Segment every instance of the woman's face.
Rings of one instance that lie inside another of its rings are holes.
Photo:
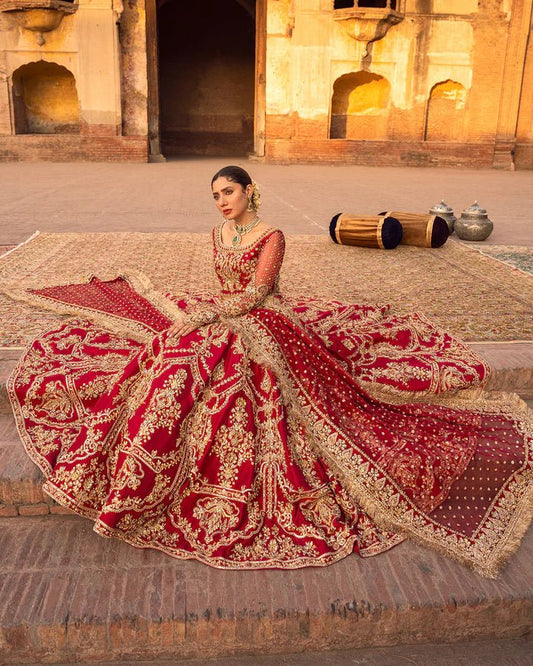
[[[220,177],[212,183],[212,187],[213,197],[217,208],[227,220],[240,220],[243,216],[246,217],[248,213],[247,209],[252,189],[251,185],[247,186],[245,191],[240,184],[223,177]]]

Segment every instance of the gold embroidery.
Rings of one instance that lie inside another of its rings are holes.
[[[231,530],[237,525],[239,517],[239,510],[233,503],[216,498],[206,498],[199,501],[193,511],[193,516],[197,518],[202,528],[206,532],[205,539],[207,544],[212,543],[214,535],[223,534]]]
[[[220,461],[220,466],[218,475],[220,485],[232,489],[237,483],[239,473],[244,463],[253,461],[255,449],[254,444],[254,436],[249,427],[245,400],[239,397],[229,415],[228,425],[221,425],[214,436],[213,451]]]
[[[105,324],[131,338],[119,338],[87,322],[72,322],[42,337],[27,353],[10,380],[9,391],[26,447],[47,475],[46,491],[64,504],[96,520],[95,530],[141,546],[151,545],[177,557],[193,557],[218,567],[249,568],[280,566],[285,568],[331,563],[350,553],[357,538],[362,554],[378,553],[408,536],[491,575],[517,544],[530,516],[529,457],[489,508],[479,540],[446,530],[423,509],[432,499],[431,484],[440,472],[426,465],[422,455],[404,453],[402,437],[409,437],[409,422],[402,421],[402,432],[393,438],[388,453],[382,454],[385,423],[371,424],[331,385],[324,385],[308,351],[302,373],[314,373],[314,385],[321,399],[315,400],[289,361],[288,353],[317,339],[318,353],[344,339],[338,365],[374,393],[388,390],[381,380],[396,380],[386,402],[392,407],[406,401],[403,387],[413,378],[428,386],[418,399],[463,410],[467,421],[486,414],[507,414],[516,422],[517,450],[522,439],[531,443],[532,421],[514,397],[493,403],[481,392],[458,391],[471,356],[461,366],[462,347],[445,349],[451,363],[444,371],[420,350],[420,340],[432,333],[431,347],[447,344],[444,335],[437,341],[430,325],[422,318],[387,320],[385,307],[364,306],[357,321],[353,306],[292,301],[280,298],[277,281],[282,251],[279,231],[269,230],[259,241],[238,251],[217,246],[215,231],[215,265],[222,284],[222,298],[184,296],[188,314],[216,312],[218,319],[175,343],[164,334],[150,335],[127,323],[106,319]],[[281,323],[300,335],[294,350],[285,349],[274,328]],[[443,465],[455,465],[453,443],[443,430]],[[421,481],[423,507],[415,506],[405,491]],[[411,337],[401,353],[391,341],[401,330]],[[272,238],[271,253],[258,279],[261,251]],[[181,311],[177,297],[160,303],[170,313]],[[402,354],[424,360],[420,367],[402,365]],[[372,404],[372,396],[360,389],[360,408]],[[391,362],[380,369],[371,364],[378,356]],[[366,454],[356,447],[357,437],[366,441]],[[387,331],[377,343],[372,334],[381,328]],[[337,406],[336,420],[326,411],[329,404]],[[26,392],[19,402],[15,389]]]

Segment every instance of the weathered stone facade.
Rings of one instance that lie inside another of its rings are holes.
[[[144,11],[137,7],[123,9],[122,4],[108,0],[83,0],[79,3],[56,0],[0,0],[0,63],[0,160],[146,160],[147,131],[146,108],[147,89]],[[117,23],[121,18],[127,27],[123,41]]]
[[[533,168],[533,71],[532,0],[208,0],[194,5],[176,0],[130,0],[123,6],[121,0],[0,0],[0,149],[0,159],[58,159],[157,160],[173,154],[253,154],[277,162],[318,161],[384,165],[455,165],[506,168]]]

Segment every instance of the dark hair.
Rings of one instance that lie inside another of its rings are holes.
[[[222,168],[212,177],[211,185],[213,185],[214,181],[221,177],[223,177],[232,182],[240,184],[243,189],[252,184],[252,180],[249,174],[242,167],[231,165]]]

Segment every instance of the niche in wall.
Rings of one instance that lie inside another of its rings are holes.
[[[40,61],[26,64],[20,67],[13,73],[12,82],[13,102],[16,134],[33,133],[40,134],[79,133],[79,106],[75,79],[72,73],[64,67],[52,62]]]
[[[333,89],[330,132],[330,138],[365,140],[382,140],[387,139],[390,96],[390,84],[387,79],[379,75],[364,71],[360,71],[343,75],[335,81]]]
[[[428,102],[424,139],[430,141],[462,141],[465,137],[465,118],[466,90],[462,84],[448,79],[433,86]]]

